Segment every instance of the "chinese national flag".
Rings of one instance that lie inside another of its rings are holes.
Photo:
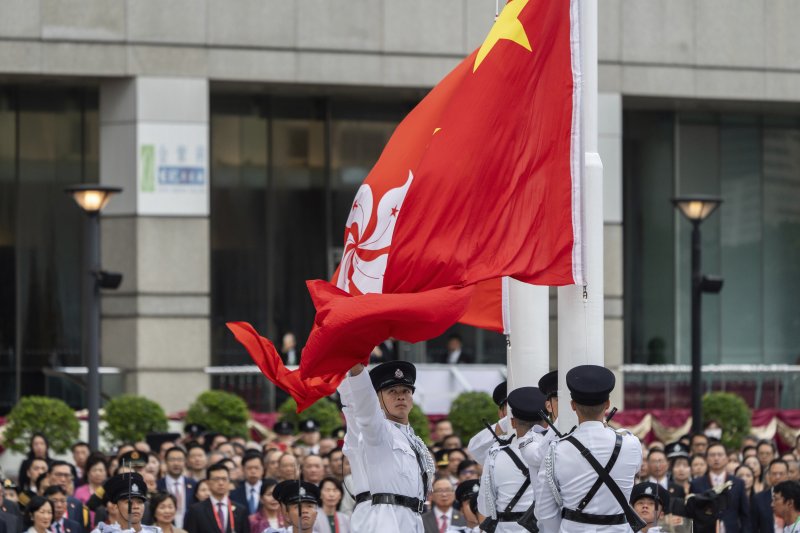
[[[399,125],[356,195],[344,232],[344,255],[332,282],[318,280],[307,283],[317,311],[315,326],[302,353],[299,372],[289,379],[305,402],[326,395],[355,363],[366,361],[373,347],[389,337],[415,343],[438,335],[457,321],[502,331],[499,313],[501,278],[506,276],[537,285],[582,284],[580,225],[580,51],[578,47],[577,0],[512,0],[505,6],[482,46],[450,72]],[[256,332],[246,332],[242,323],[231,323],[230,327],[255,359],[268,357]],[[286,389],[286,378],[271,370],[264,374]]]

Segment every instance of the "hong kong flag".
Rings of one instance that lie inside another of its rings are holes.
[[[481,47],[450,72],[399,125],[356,195],[344,231],[344,254],[332,281],[315,280],[307,283],[316,311],[315,326],[302,353],[299,371],[289,372],[282,365],[273,345],[245,323],[228,324],[268,377],[296,397],[300,408],[331,392],[355,363],[366,361],[373,347],[389,337],[414,343],[439,335],[457,321],[500,330],[501,278],[506,276],[537,285],[582,284],[580,192],[581,149],[580,134],[580,60],[577,0],[512,0],[505,6]]]

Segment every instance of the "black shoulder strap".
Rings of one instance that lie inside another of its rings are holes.
[[[524,481],[504,511],[505,513],[512,512],[514,507],[522,497],[531,483],[529,470],[522,462],[518,455],[511,450],[507,445],[506,447],[501,448],[511,459],[525,477]]]
[[[573,445],[589,463],[596,472],[601,480],[608,488],[617,501],[624,513],[626,519],[634,532],[637,532],[645,527],[646,524],[631,507],[618,485],[606,470],[600,464],[587,448],[573,436],[571,435],[564,439]]]
[[[603,480],[599,477],[578,505],[577,510],[581,512],[596,494],[603,484]],[[622,436],[618,434],[616,436],[615,445],[611,456],[605,468],[606,472],[610,473],[619,455],[622,443]]]

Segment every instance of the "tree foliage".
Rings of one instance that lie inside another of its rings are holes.
[[[736,394],[724,392],[713,392],[704,395],[702,402],[703,423],[714,421],[722,428],[722,443],[729,449],[740,449],[743,438],[749,434],[751,429],[751,412],[745,401]]]
[[[168,428],[168,423],[166,415],[162,407],[157,403],[145,397],[133,395],[122,395],[112,399],[106,404],[103,419],[107,423],[103,432],[106,439],[113,444],[119,444],[125,442],[133,442],[143,440],[148,433],[155,432],[165,432]]]
[[[79,437],[79,423],[73,410],[62,400],[38,396],[27,396],[21,398],[19,402],[10,412],[8,416],[4,434],[4,446],[21,453],[27,452],[30,440],[34,433],[40,433],[46,436],[50,444],[50,448],[57,453],[65,453]]]
[[[230,436],[248,437],[247,423],[250,417],[246,402],[236,394],[218,390],[212,390],[201,393],[188,409],[185,419],[186,424],[201,424],[210,431]]]
[[[409,414],[409,422],[415,432],[426,444],[430,445],[430,423],[429,419],[419,406],[414,404]]]
[[[458,395],[451,405],[448,417],[453,427],[454,433],[459,436],[464,443],[468,442],[474,435],[484,428],[483,420],[485,419],[492,423],[496,422],[497,414],[497,407],[490,395],[484,392],[465,392]]]
[[[320,433],[323,435],[330,435],[333,430],[345,425],[339,409],[333,401],[327,398],[323,398],[319,400],[300,413],[297,413],[297,405],[294,399],[290,397],[280,406],[278,410],[281,420],[288,420],[297,427],[302,422],[312,419],[319,423],[320,427]]]

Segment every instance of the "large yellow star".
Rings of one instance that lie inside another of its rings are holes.
[[[478,52],[473,69],[474,73],[481,63],[486,57],[501,38],[515,42],[527,50],[532,51],[526,32],[522,24],[518,19],[519,14],[527,4],[529,0],[511,0],[504,8],[496,21]]]

